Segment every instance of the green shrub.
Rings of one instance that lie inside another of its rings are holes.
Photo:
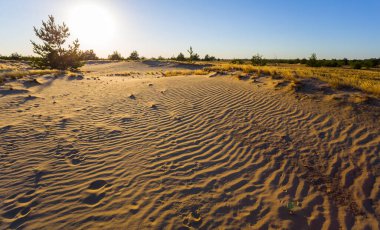
[[[114,51],[113,54],[109,55],[108,58],[110,60],[123,60],[123,57],[121,55],[118,51]]]
[[[351,67],[354,69],[362,69],[362,63],[358,61],[354,61],[350,63]]]
[[[90,49],[92,50],[80,51],[81,60],[97,60],[99,59],[95,53],[94,50]]]
[[[22,56],[16,52],[14,53],[12,53],[9,57],[10,60],[21,60]]]
[[[217,59],[213,56],[209,56],[207,53],[204,58],[204,61],[214,61]]]
[[[263,59],[263,56],[259,54],[257,54],[253,56],[251,60],[252,65],[257,66],[264,66],[266,65],[266,61],[267,60]]]
[[[177,61],[185,61],[186,59],[183,53],[180,53],[176,58]]]
[[[137,51],[133,51],[128,58],[130,60],[139,60],[139,58],[140,60],[139,55]]]
[[[315,67],[320,67],[320,63],[318,62],[317,57],[315,53],[313,53],[309,59],[306,64],[308,65],[306,66]]]
[[[230,62],[233,64],[244,64],[244,61],[240,59],[234,59]]]

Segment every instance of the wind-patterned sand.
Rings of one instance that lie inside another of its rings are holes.
[[[307,106],[284,93],[226,77],[191,76],[166,78],[144,77],[137,79],[122,77],[106,77],[95,72],[85,76],[83,80],[59,79],[26,89],[27,93],[0,96],[0,229],[16,228],[29,229],[259,229],[275,228],[302,229],[379,229],[380,203],[380,128],[378,123],[350,119],[336,108],[320,110],[315,106]]]

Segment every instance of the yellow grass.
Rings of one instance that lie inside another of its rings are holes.
[[[333,87],[337,88],[344,87],[351,87],[380,97],[380,72],[372,70],[361,70],[338,68],[316,68],[296,65],[290,66],[262,66],[264,67],[250,65],[228,64],[218,64],[204,69],[207,71],[241,71],[245,73],[256,73],[262,75],[281,76],[288,79],[301,78],[316,78],[328,83]]]
[[[167,71],[163,72],[164,76],[175,76],[192,75],[206,75],[210,72],[206,70],[170,70],[172,71]]]
[[[55,74],[60,73],[63,71],[55,70],[27,70],[23,71],[19,70],[14,70],[16,71],[12,71],[0,73],[0,83],[1,83],[7,78],[15,79],[20,78],[25,76],[36,75]]]

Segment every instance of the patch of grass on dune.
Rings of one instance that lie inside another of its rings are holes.
[[[4,80],[8,78],[13,80],[27,76],[34,75],[38,75],[55,74],[62,73],[62,71],[56,70],[31,70],[19,71],[15,70],[17,71],[12,71],[0,73],[0,83],[4,82]]]
[[[169,70],[171,71],[167,71],[163,72],[163,75],[168,77],[171,76],[176,76],[193,75],[206,75],[210,72],[206,70]]]
[[[380,97],[380,72],[375,70],[362,70],[338,68],[320,68],[301,66],[258,66],[235,64],[219,64],[211,67],[203,68],[207,71],[241,71],[245,73],[255,73],[259,75],[281,76],[281,77],[289,79],[302,78],[315,78],[328,83],[335,88],[354,88],[373,95]]]

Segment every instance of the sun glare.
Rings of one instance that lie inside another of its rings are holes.
[[[78,38],[81,44],[86,47],[90,47],[93,49],[103,49],[111,43],[115,33],[115,21],[112,14],[105,8],[99,5],[88,3],[90,4],[84,4],[73,7],[69,12],[69,19],[67,24],[70,29],[72,37]]]

